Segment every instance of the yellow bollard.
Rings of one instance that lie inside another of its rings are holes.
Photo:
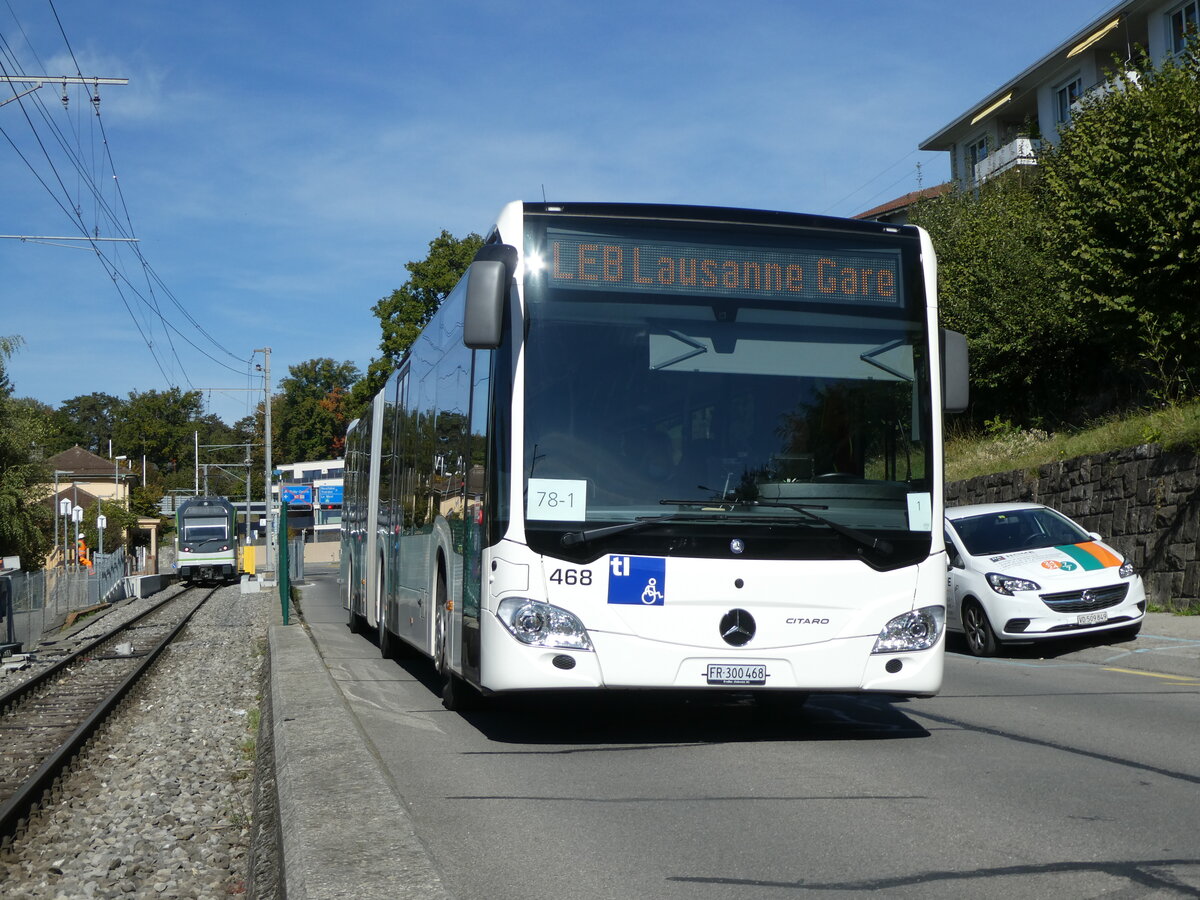
[[[243,573],[253,575],[256,571],[256,548],[250,544],[242,547],[242,553],[243,557],[242,568]]]

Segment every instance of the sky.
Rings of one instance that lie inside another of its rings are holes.
[[[380,326],[370,307],[407,281],[406,262],[423,259],[440,232],[485,234],[504,203],[516,200],[657,202],[760,208],[849,216],[949,178],[948,154],[920,152],[917,145],[1112,7],[1116,0],[1008,0],[1002,5],[929,0],[815,0],[528,2],[382,0],[254,2],[243,0],[0,0],[0,76],[67,75],[129,79],[128,85],[99,86],[99,116],[88,88],[49,84],[15,101],[31,85],[0,87],[0,235],[120,238],[97,243],[0,238],[0,334],[25,342],[5,365],[16,395],[52,405],[98,391],[116,396],[175,387],[202,392],[206,411],[232,423],[253,411],[263,389],[263,348],[269,348],[272,389],[293,365],[324,356],[365,369],[379,353]]]

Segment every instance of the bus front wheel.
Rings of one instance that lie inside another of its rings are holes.
[[[436,587],[434,651],[435,670],[444,678],[441,694],[442,703],[445,708],[452,711],[462,711],[479,708],[482,698],[479,692],[460,676],[454,673],[451,667],[448,638],[450,631],[448,593],[444,575],[440,575]]]

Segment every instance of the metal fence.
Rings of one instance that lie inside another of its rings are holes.
[[[303,538],[288,540],[289,551],[288,558],[288,567],[290,579],[294,583],[304,582],[305,573],[304,559],[305,551],[305,542]]]
[[[95,554],[93,567],[75,566],[59,567],[33,572],[15,572],[5,576],[9,581],[13,638],[26,651],[32,650],[64,625],[72,613],[107,602],[123,599],[125,595],[125,579],[132,562],[122,548],[110,554]]]

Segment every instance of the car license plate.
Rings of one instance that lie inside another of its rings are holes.
[[[1099,611],[1088,613],[1080,614],[1077,619],[1077,625],[1092,625],[1104,623],[1108,620],[1108,615],[1106,611]]]
[[[711,685],[765,685],[767,676],[766,666],[761,664],[707,664],[707,682]]]

